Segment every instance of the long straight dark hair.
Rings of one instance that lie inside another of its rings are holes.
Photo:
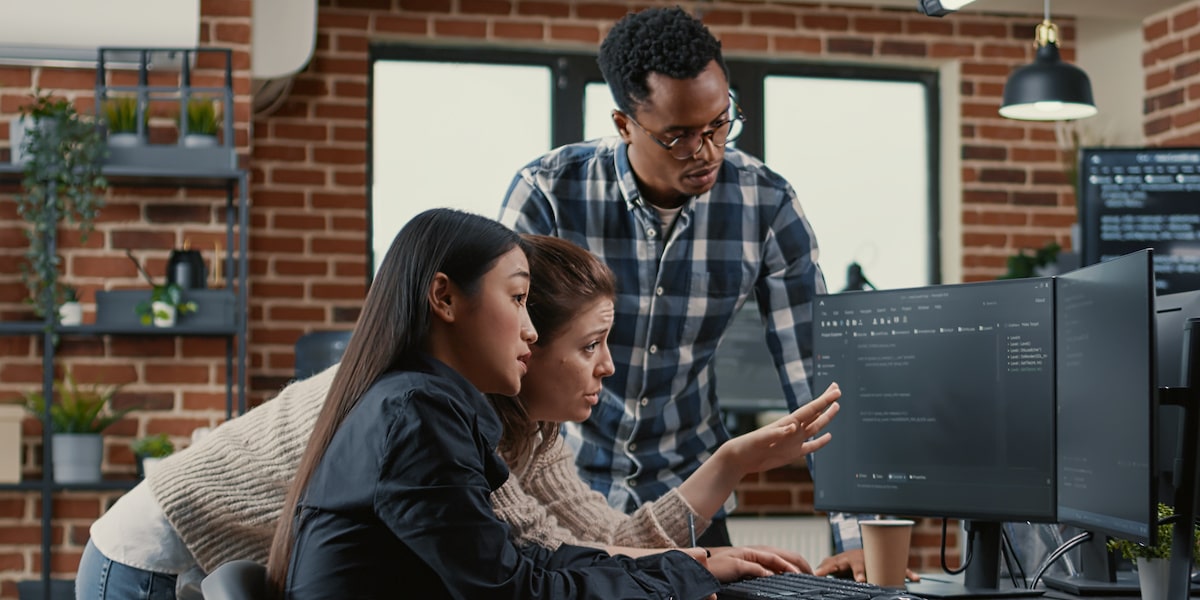
[[[431,318],[427,295],[436,274],[443,273],[469,296],[477,292],[480,280],[501,256],[522,244],[518,235],[496,221],[469,213],[448,209],[433,209],[417,215],[399,232],[385,256],[367,295],[363,307],[293,480],[277,525],[268,562],[268,584],[278,597],[283,597],[294,541],[294,523],[297,504],[339,427],[362,396],[381,376],[426,351]]]
[[[528,295],[527,305],[531,321],[539,336],[535,346],[547,345],[590,303],[603,298],[614,299],[616,291],[615,275],[603,262],[586,250],[568,241],[550,236],[521,234],[533,279]],[[504,426],[499,451],[504,460],[516,469],[527,465],[557,437],[560,422],[532,421],[519,398],[491,394],[491,400]],[[534,447],[536,433],[541,433],[541,443]]]

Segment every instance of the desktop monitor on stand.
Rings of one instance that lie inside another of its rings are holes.
[[[1057,455],[1057,506],[1058,522],[1090,531],[1093,535],[1081,554],[1081,573],[1065,577],[1047,576],[1045,586],[1079,595],[1106,595],[1136,592],[1136,579],[1118,578],[1104,543],[1108,535],[1145,543],[1155,543],[1157,498],[1156,453],[1155,284],[1151,250],[1143,250],[1059,276],[1056,281]]]
[[[972,551],[963,582],[936,582],[929,577],[908,586],[912,593],[926,597],[1040,595],[1042,591],[999,585],[1000,524],[1005,521],[1055,522],[1054,449],[1053,280],[1038,278],[826,295],[814,299],[814,357],[817,390],[836,380],[842,388],[841,412],[828,428],[834,439],[814,457],[815,507],[822,510],[967,519]]]

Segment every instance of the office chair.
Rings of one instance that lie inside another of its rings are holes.
[[[294,349],[295,363],[294,377],[298,380],[304,379],[322,371],[340,360],[345,350],[352,331],[343,331],[325,331],[311,332],[303,335],[296,341]]]
[[[249,560],[234,560],[222,564],[202,580],[201,589],[204,600],[263,600],[267,598],[266,589],[266,566]]]

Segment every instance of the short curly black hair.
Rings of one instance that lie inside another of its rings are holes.
[[[677,6],[672,8],[652,8],[628,14],[616,23],[600,46],[598,63],[618,108],[626,114],[633,115],[634,108],[648,97],[647,77],[652,71],[676,79],[690,79],[699,75],[713,60],[717,61],[728,80],[728,70],[721,53],[721,44],[700,20]]]

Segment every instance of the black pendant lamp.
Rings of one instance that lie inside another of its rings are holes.
[[[1058,46],[1058,28],[1050,21],[1049,0],[1045,0],[1045,20],[1037,26],[1036,33],[1037,52],[1033,63],[1019,68],[1011,74],[1004,88],[1002,106],[999,111],[1000,115],[1009,119],[1042,121],[1056,121],[1080,119],[1093,116],[1097,113],[1092,94],[1090,81],[1086,73],[1077,67],[1062,61]]]

